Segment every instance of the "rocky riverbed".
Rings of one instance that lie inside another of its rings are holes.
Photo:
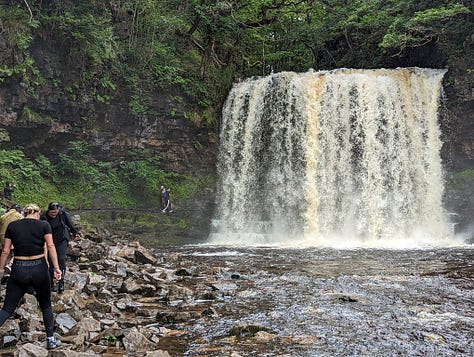
[[[13,316],[0,331],[3,356],[88,356],[96,355],[111,356],[358,356],[404,355],[425,356],[470,356],[474,350],[473,334],[474,316],[474,250],[472,246],[438,249],[410,250],[388,250],[366,249],[341,250],[314,248],[292,249],[258,247],[236,248],[205,245],[163,246],[159,250],[147,249],[130,236],[117,236],[104,231],[87,233],[83,239],[70,245],[66,290],[63,294],[52,293],[57,333],[64,344],[52,353],[46,350],[42,320],[33,296],[28,294]]]

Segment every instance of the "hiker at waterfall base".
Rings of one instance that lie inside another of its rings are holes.
[[[58,262],[62,275],[56,287],[53,280],[51,280],[51,291],[62,293],[65,288],[64,278],[66,273],[66,261],[68,248],[70,240],[80,238],[82,237],[82,233],[78,230],[72,221],[70,214],[67,211],[63,210],[60,203],[52,202],[48,204],[48,209],[41,217],[41,219],[46,221],[51,225],[53,241],[57,252]],[[52,265],[50,261],[50,275],[53,276],[54,272]]]
[[[3,307],[0,311],[0,326],[2,326],[13,313],[23,297],[29,290],[33,290],[42,313],[47,337],[47,348],[52,349],[57,347],[62,343],[54,337],[54,320],[51,302],[51,287],[49,270],[47,261],[45,257],[46,250],[54,273],[54,279],[61,280],[61,274],[52,235],[51,226],[46,222],[40,220],[40,208],[35,204],[29,204],[24,208],[25,218],[9,223],[5,233],[5,241],[0,258],[0,270],[4,269],[11,251],[12,246],[14,246],[14,259],[11,270],[11,276],[8,280]]]
[[[21,212],[21,206],[15,202],[8,211],[1,216],[0,217],[0,240],[2,247],[4,243],[4,236],[8,225],[12,222],[23,218],[23,216]]]
[[[23,218],[22,210],[20,204],[15,203],[11,207],[7,212],[0,216],[0,236],[1,248],[4,244],[4,239],[6,230],[9,224],[12,222]],[[11,256],[7,261],[4,270],[4,274],[1,280],[0,279],[1,284],[5,284],[8,280],[11,270]]]
[[[166,204],[166,200],[165,198],[167,194],[166,195],[166,190],[164,186],[161,186],[160,189],[160,204],[161,208],[159,209],[163,210],[165,208]]]
[[[13,183],[10,183],[10,181],[6,181],[3,193],[5,199],[11,201],[12,199],[13,192],[15,191],[16,187]]]
[[[173,207],[174,207],[171,201],[171,191],[168,187],[168,189],[164,189],[164,187],[161,194],[162,198],[162,205],[163,207],[161,211],[164,213],[169,212],[173,212]]]

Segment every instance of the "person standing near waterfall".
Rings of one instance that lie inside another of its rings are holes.
[[[11,181],[6,181],[4,189],[4,198],[11,202],[12,198],[12,195],[16,188],[16,185],[10,182]]]
[[[162,203],[163,207],[161,211],[163,213],[165,213],[169,211],[170,209],[170,190],[168,189],[163,188],[161,195],[162,199]]]
[[[59,264],[62,274],[57,286],[51,280],[51,291],[62,293],[65,288],[64,279],[66,271],[66,261],[69,242],[72,238],[78,238],[82,237],[82,234],[73,223],[69,213],[63,210],[61,204],[54,202],[48,204],[48,209],[45,214],[41,216],[41,219],[47,221],[50,225],[52,229],[53,242],[56,248]],[[53,276],[54,271],[52,270],[50,264],[50,274]],[[72,233],[73,237],[70,237]]]
[[[165,208],[166,204],[166,188],[163,186],[161,186],[160,189],[160,209],[163,210]]]

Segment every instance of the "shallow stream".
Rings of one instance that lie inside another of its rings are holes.
[[[160,248],[157,254],[165,256],[170,253],[180,253],[183,267],[194,274],[184,279],[203,295],[192,303],[209,307],[209,317],[198,319],[195,324],[186,323],[169,326],[185,332],[180,346],[162,346],[179,355],[188,356],[229,356],[234,352],[242,356],[474,356],[474,246],[453,248],[409,250],[354,249],[344,250],[309,248],[302,249],[252,248],[237,248],[201,245],[184,246]],[[211,290],[216,298],[206,300]]]

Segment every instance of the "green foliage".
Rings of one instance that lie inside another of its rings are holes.
[[[65,55],[64,64],[78,69],[64,85],[61,78],[50,78],[59,90],[63,88],[72,100],[93,101],[102,104],[110,103],[117,90],[125,85],[130,93],[129,112],[132,116],[153,116],[163,112],[178,115],[188,112],[198,113],[187,117],[199,126],[216,127],[219,109],[235,79],[287,70],[298,71],[344,67],[361,67],[370,68],[430,64],[429,58],[413,60],[409,51],[418,48],[434,47],[439,57],[437,66],[449,65],[462,56],[474,30],[471,9],[462,2],[454,0],[413,1],[409,0],[355,0],[350,2],[341,0],[314,1],[272,0],[227,1],[193,0],[184,2],[176,0],[116,0],[111,7],[107,2],[92,0],[66,0],[49,2],[29,1],[32,15],[20,1],[16,5],[0,6],[0,20],[15,63],[0,63],[0,82],[17,74],[32,91],[44,81],[29,53],[33,39],[40,37],[57,47]]]
[[[28,48],[33,38],[30,29],[35,29],[39,27],[39,22],[35,20],[31,22],[28,12],[24,7],[19,4],[7,6],[0,6],[0,18],[2,25],[2,35],[9,43],[12,48],[23,50]]]
[[[432,41],[446,41],[452,33],[461,30],[455,26],[449,26],[450,22],[462,20],[461,15],[469,14],[470,10],[463,5],[453,2],[449,2],[446,6],[433,7],[407,13],[398,14],[394,17],[390,26],[387,32],[380,43],[380,47],[386,51],[399,51],[399,53],[409,47],[417,47],[422,46]]]
[[[89,12],[83,12],[80,7],[71,6],[64,14],[58,15],[43,16],[42,20],[48,24],[54,24],[57,38],[64,45],[69,49],[70,56],[76,58],[76,65],[81,63],[83,67],[90,66],[97,70],[118,58],[120,54],[114,29],[109,14],[100,15]]]
[[[20,75],[29,88],[35,88],[44,81],[28,51],[34,38],[41,36],[65,52],[64,64],[80,68],[76,83],[65,83],[65,90],[73,99],[92,100],[102,104],[110,103],[119,85],[125,82],[130,92],[129,112],[132,116],[156,115],[158,111],[156,97],[158,93],[166,93],[169,97],[182,98],[184,103],[163,99],[171,107],[164,112],[199,112],[196,125],[217,126],[216,116],[210,113],[217,112],[235,78],[267,74],[271,71],[305,71],[310,68],[325,69],[340,67],[361,67],[372,68],[400,65],[394,57],[402,59],[410,49],[434,45],[441,56],[440,66],[451,63],[464,54],[464,50],[474,30],[471,10],[463,2],[452,0],[414,1],[408,0],[356,0],[348,2],[341,0],[313,1],[273,0],[225,1],[197,0],[183,2],[176,0],[120,0],[110,6],[105,2],[94,0],[66,0],[49,2],[30,1],[31,15],[23,3],[0,7],[3,34],[12,51],[12,58],[20,59],[15,63],[0,63],[0,82],[13,75]],[[61,82],[59,78],[51,78],[57,87]]]
[[[44,83],[44,79],[41,74],[39,70],[35,65],[34,60],[29,55],[25,55],[23,61],[17,64],[10,66],[5,65],[0,67],[0,79],[0,83],[4,82],[5,78],[3,77],[10,77],[16,75],[20,75],[23,83],[27,87],[30,94],[35,94],[35,89],[39,86]]]
[[[42,123],[51,124],[53,120],[52,118],[47,116],[43,116],[30,108],[26,106],[23,109],[21,117],[21,121],[25,122],[34,123]]]
[[[47,168],[51,167],[49,162],[46,158],[42,157],[37,162],[33,161],[26,157],[22,151],[18,150],[6,151],[8,150],[0,150],[0,176],[3,181],[10,181],[16,185],[16,189],[13,195],[14,200],[23,204],[34,202],[42,206],[46,205],[48,201],[48,197],[54,197],[57,193],[55,187],[48,181],[43,178],[41,168]],[[36,165],[39,161],[42,166]]]
[[[129,109],[129,113],[135,116],[150,115],[156,114],[151,107],[149,103],[151,100],[150,96],[148,98],[137,94],[133,94],[130,99],[130,100],[128,104]]]
[[[464,189],[462,188],[469,189],[474,186],[474,169],[468,169],[460,171],[448,173],[446,179],[447,189]]]
[[[107,342],[107,345],[112,346],[114,346],[117,340],[117,337],[113,335],[106,335],[102,338]]]
[[[160,185],[171,188],[173,201],[178,202],[185,200],[199,192],[199,188],[204,184],[210,184],[201,178],[193,177],[163,170],[160,164],[160,156],[151,151],[141,150],[130,152],[128,160],[115,167],[112,163],[92,160],[91,155],[91,149],[85,142],[71,142],[67,152],[60,154],[56,163],[52,163],[49,159],[41,154],[33,160],[29,158],[20,150],[0,150],[0,176],[2,180],[13,182],[17,187],[14,193],[14,200],[22,204],[34,202],[44,207],[51,201],[61,201],[71,208],[98,207],[111,207],[157,209],[160,204]]]
[[[456,179],[468,181],[474,181],[474,169],[468,169],[458,172],[454,173],[454,176]]]
[[[19,75],[22,81],[28,89],[29,93],[34,95],[36,87],[44,83],[44,79],[41,75],[39,69],[35,66],[35,62],[28,52],[28,50],[34,38],[33,33],[41,24],[37,21],[30,18],[26,9],[18,5],[0,6],[0,21],[2,29],[2,37],[8,42],[11,61],[8,63],[0,63],[0,83],[4,82],[6,77],[10,77],[15,75]]]

